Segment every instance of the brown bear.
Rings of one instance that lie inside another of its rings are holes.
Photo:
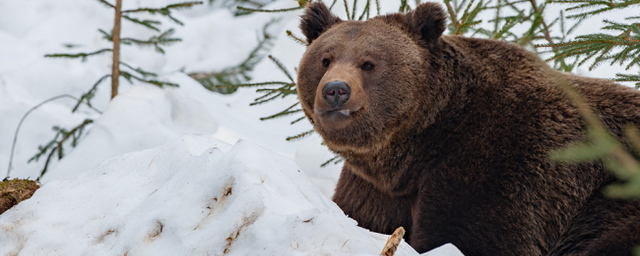
[[[587,98],[591,106],[614,134],[620,139],[623,125],[630,123],[640,125],[640,92],[605,80],[560,73],[551,69],[533,53],[509,42],[444,35],[446,14],[438,4],[424,3],[409,13],[380,16],[364,21],[344,21],[333,15],[320,1],[307,5],[300,26],[309,44],[299,66],[297,90],[305,114],[330,149],[344,158],[344,165],[333,200],[362,227],[386,234],[401,226],[407,230],[406,241],[421,253],[446,243],[452,243],[467,255],[630,255],[632,247],[640,243],[640,202],[606,198],[600,189],[618,180],[597,161],[579,164],[554,162],[549,159],[548,152],[585,139],[585,123],[576,109],[557,88],[557,75],[566,78]]]

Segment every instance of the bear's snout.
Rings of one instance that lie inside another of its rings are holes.
[[[344,103],[348,101],[351,95],[351,89],[348,84],[343,81],[333,81],[326,83],[322,91],[322,95],[325,102],[331,106],[336,109],[340,109]]]

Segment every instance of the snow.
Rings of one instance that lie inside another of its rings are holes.
[[[232,146],[209,135],[190,134],[159,147],[124,154],[105,161],[91,170],[71,177],[52,180],[39,189],[32,198],[22,203],[0,216],[0,240],[3,245],[0,250],[1,255],[73,255],[343,255],[379,255],[388,237],[357,227],[355,221],[345,216],[338,206],[318,190],[292,160],[242,139]],[[407,244],[402,242],[395,255],[419,255]],[[447,245],[436,255],[461,255],[453,246]]]
[[[54,157],[48,171],[41,179],[43,186],[33,197],[0,216],[0,251],[2,255],[178,255],[223,254],[226,248],[231,255],[261,254],[331,255],[378,255],[388,236],[370,232],[356,226],[330,199],[340,172],[341,164],[321,168],[320,164],[333,157],[317,135],[289,143],[284,138],[312,129],[307,120],[289,125],[302,114],[268,121],[258,119],[273,114],[296,102],[296,97],[288,97],[257,107],[248,106],[258,96],[254,88],[242,88],[232,95],[222,95],[206,90],[184,72],[215,71],[240,63],[257,44],[264,25],[275,19],[268,32],[276,38],[269,53],[280,60],[293,75],[305,48],[284,35],[286,30],[302,36],[298,28],[300,11],[285,13],[257,13],[235,18],[231,10],[206,4],[171,13],[186,25],[180,26],[157,15],[141,14],[137,18],[161,20],[161,32],[173,27],[182,42],[162,48],[167,52],[162,56],[150,48],[122,46],[121,61],[159,74],[158,80],[176,83],[181,86],[160,88],[144,83],[120,80],[119,95],[110,102],[109,79],[101,84],[92,103],[102,114],[83,106],[75,113],[70,113],[76,101],[64,98],[45,104],[27,117],[18,135],[11,177],[38,177],[45,161],[27,163],[40,146],[53,139],[53,125],[70,128],[89,118],[96,120],[76,148],[66,147],[66,155],[60,162]],[[112,11],[97,1],[75,0],[38,0],[22,1],[0,0],[0,169],[8,165],[14,131],[25,112],[45,100],[64,93],[79,97],[101,77],[110,72],[111,60],[109,53],[90,57],[85,60],[44,58],[44,54],[88,52],[111,47],[97,30],[110,31],[113,22]],[[275,64],[266,58],[251,72],[252,82],[288,80]],[[146,39],[158,33],[123,20],[122,37]],[[124,9],[163,6],[181,1],[169,0],[125,0]],[[449,244],[422,255],[462,255],[453,245]],[[267,5],[265,9],[297,7],[297,1],[280,0]],[[382,13],[396,12],[396,1],[382,1]],[[396,255],[418,255],[407,244],[403,243]],[[594,76],[611,77],[611,69],[597,69]],[[345,18],[344,8],[334,8],[335,13]]]

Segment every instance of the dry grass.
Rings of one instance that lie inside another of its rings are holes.
[[[30,180],[24,179],[14,179],[0,182],[0,214],[4,213],[8,209],[22,201],[30,198],[36,190],[40,187],[37,181]]]

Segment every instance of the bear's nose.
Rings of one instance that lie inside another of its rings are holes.
[[[346,102],[347,102],[350,97],[351,91],[349,86],[345,82],[341,81],[332,81],[327,83],[326,83],[322,91],[323,97],[325,101],[330,105],[335,108],[339,108]]]

